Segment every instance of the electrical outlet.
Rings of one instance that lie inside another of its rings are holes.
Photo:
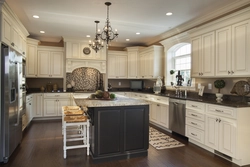
[[[208,89],[212,89],[212,84],[210,83],[208,83]]]
[[[121,82],[118,82],[118,85],[121,86]]]

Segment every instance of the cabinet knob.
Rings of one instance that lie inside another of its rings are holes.
[[[196,136],[198,136],[196,134],[192,133],[191,134],[191,135]]]
[[[160,106],[160,104],[157,104],[157,106]]]
[[[229,74],[232,72],[228,71],[228,75]]]
[[[15,44],[13,42],[10,44],[14,47]]]
[[[23,52],[23,55],[25,55],[25,52]]]
[[[234,71],[231,71],[232,74],[234,74]]]

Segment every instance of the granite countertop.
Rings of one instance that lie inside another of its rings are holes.
[[[82,97],[75,97],[74,95],[74,99],[77,106],[95,107],[101,107],[118,106],[123,106],[140,105],[146,105],[150,104],[148,103],[144,100],[130,98],[118,95],[115,96],[117,97],[113,100],[108,100],[90,99]]]

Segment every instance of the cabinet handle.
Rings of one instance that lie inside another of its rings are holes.
[[[223,112],[223,110],[219,110],[217,109],[214,111],[219,112]]]
[[[191,135],[196,136],[198,136],[196,134],[192,133],[191,134]]]
[[[191,114],[192,116],[197,117],[197,115],[193,114]]]
[[[200,74],[203,75],[203,73]]]
[[[159,100],[161,99],[156,99]]]
[[[160,104],[157,104],[157,106],[160,106]]]
[[[195,105],[190,105],[193,107],[197,108],[197,106]]]
[[[228,75],[229,74],[232,72],[228,71]]]
[[[196,123],[192,122],[191,123],[191,124],[196,125],[198,125]]]
[[[25,55],[25,52],[23,52],[23,55]]]
[[[218,120],[220,124],[221,120],[221,119]]]
[[[31,105],[31,103],[28,104]]]
[[[15,44],[13,42],[10,44],[14,47]]]
[[[231,71],[232,74],[234,74],[234,71]]]
[[[218,119],[216,117],[216,122],[218,122]]]

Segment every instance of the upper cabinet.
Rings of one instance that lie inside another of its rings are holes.
[[[216,41],[217,39],[216,48],[216,76],[226,76],[224,77],[233,76],[237,77],[242,76],[249,76],[250,74],[250,66],[249,68],[250,58],[249,56],[250,52],[250,20],[246,20],[233,25],[225,27],[216,31]]]
[[[17,51],[25,57],[26,57],[26,38],[29,34],[28,32],[16,16],[7,5],[8,4],[4,3],[1,14],[2,16],[1,35],[1,41],[6,44],[8,45]]]
[[[192,47],[192,77],[207,77],[214,76],[214,67],[215,47],[215,36],[214,32],[210,32],[196,37],[191,39]]]
[[[127,50],[128,60],[128,79],[135,79],[139,78],[139,68],[138,70],[139,66],[139,49],[146,48],[144,47],[127,47],[126,50]]]
[[[111,79],[126,79],[127,77],[127,66],[128,68],[127,59],[127,52],[125,51],[108,51],[108,78]]]
[[[159,76],[163,76],[163,46],[158,46],[154,45],[140,50],[139,53],[139,78],[145,79],[149,79],[156,78]]]
[[[64,74],[63,72],[64,66],[64,48],[58,47],[42,46],[38,46],[39,41],[32,39],[28,38],[27,48],[26,69],[26,77],[28,78],[32,78],[36,77],[41,78],[63,78]]]
[[[64,59],[64,55],[63,48],[57,47],[51,47],[39,46],[38,49],[37,57],[38,63],[38,77],[45,78],[51,77],[54,78],[63,78],[63,73]]]

